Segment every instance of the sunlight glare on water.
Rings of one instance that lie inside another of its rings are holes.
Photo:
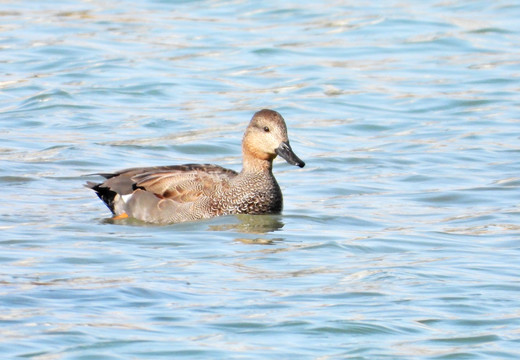
[[[388,1],[370,4],[355,2],[141,1],[115,2],[62,0],[57,2],[5,2],[0,5],[0,162],[0,183],[3,187],[0,217],[0,351],[4,358],[53,359],[169,359],[173,358],[324,359],[517,359],[520,342],[519,185],[520,5],[513,1]],[[273,170],[285,196],[282,215],[229,216],[196,222],[153,227],[133,220],[111,221],[109,211],[83,183],[101,179],[90,174],[131,167],[191,163],[214,163],[240,171],[242,134],[254,111],[272,107],[286,117],[292,148],[307,164],[303,170],[276,159]]]

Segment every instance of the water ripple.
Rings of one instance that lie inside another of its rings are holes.
[[[518,318],[518,186],[518,50],[520,6],[510,1],[342,3],[315,3],[180,1],[131,2],[125,5],[96,1],[63,1],[58,4],[21,1],[2,4],[0,20],[3,77],[0,83],[0,182],[3,186],[0,247],[0,350],[5,357],[141,359],[202,358],[517,359]],[[135,166],[196,162],[216,163],[239,170],[241,134],[253,112],[266,106],[279,110],[287,120],[292,145],[308,166],[298,170],[277,159],[273,168],[284,195],[284,213],[276,216],[230,216],[199,222],[156,227],[132,221],[115,221],[94,195],[82,187],[87,174]]]

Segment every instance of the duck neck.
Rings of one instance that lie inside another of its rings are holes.
[[[272,173],[272,160],[265,160],[257,158],[248,157],[244,157],[243,162],[243,167],[242,172],[247,173],[263,173],[267,172]]]
[[[243,166],[242,173],[263,173],[267,172],[272,173],[272,168],[273,158],[262,158],[251,152],[247,148],[243,147]]]

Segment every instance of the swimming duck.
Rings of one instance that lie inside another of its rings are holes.
[[[136,168],[127,169],[110,173],[98,174],[108,179],[101,183],[87,182],[86,187],[91,188],[113,213],[114,219],[133,218],[147,222],[160,224],[190,221],[232,214],[276,214],[282,211],[283,203],[281,190],[272,172],[272,163],[278,154],[290,164],[304,168],[305,163],[295,155],[289,143],[286,124],[282,116],[276,111],[265,109],[255,113],[246,129],[242,143],[243,167],[240,173],[216,165],[206,164],[192,164]]]

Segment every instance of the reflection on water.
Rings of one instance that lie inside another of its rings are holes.
[[[254,234],[264,234],[282,229],[284,225],[282,216],[278,215],[248,215],[242,214],[232,216],[237,219],[240,223],[230,224],[209,225],[209,230],[222,231],[235,230],[241,233]]]
[[[170,227],[174,232],[176,227],[183,226],[189,226],[196,227],[201,226],[206,227],[210,231],[214,231],[227,232],[231,231],[246,234],[266,234],[277,231],[283,228],[284,224],[282,215],[242,215],[231,215],[219,217],[207,220],[194,221],[177,224],[163,224],[159,225],[145,222],[131,218],[115,219],[111,217],[102,219],[101,222],[105,224],[112,224],[124,226],[133,226],[157,228],[158,227]]]

